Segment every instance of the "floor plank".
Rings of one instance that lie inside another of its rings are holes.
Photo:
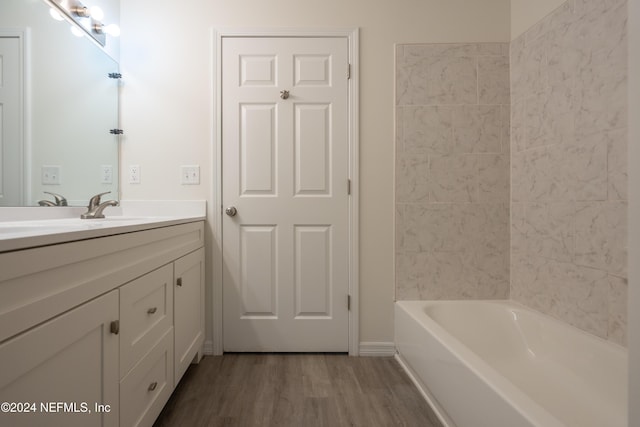
[[[337,354],[258,354],[244,353],[204,358],[199,364],[190,367],[157,420],[153,427],[185,427],[216,426],[242,427],[275,426],[281,427],[400,426],[442,427],[436,416],[398,364],[393,358],[353,357]]]

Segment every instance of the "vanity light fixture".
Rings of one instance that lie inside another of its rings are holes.
[[[101,22],[104,18],[104,13],[101,8],[95,6],[87,7],[78,0],[45,0],[51,7],[50,13],[53,18],[57,20],[61,20],[65,19],[72,24],[72,33],[79,37],[83,35],[90,35],[100,46],[105,46],[107,34],[113,37],[118,37],[120,34],[120,29],[116,24],[105,25]]]
[[[70,11],[76,16],[82,18],[91,18],[95,20],[100,20],[104,19],[104,13],[100,7],[94,6],[89,8],[85,6],[80,3],[76,5],[71,7]]]
[[[98,21],[94,21],[92,27],[92,31],[98,34],[107,34],[113,37],[120,37],[120,29],[118,25],[114,24],[105,25]]]
[[[87,18],[91,17],[91,15],[88,8],[84,6],[81,4],[77,5],[79,6],[73,6],[70,10],[71,13],[76,16],[82,18]]]

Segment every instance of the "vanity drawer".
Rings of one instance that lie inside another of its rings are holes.
[[[138,362],[163,336],[172,327],[173,319],[173,264],[168,264],[141,277],[125,285],[120,288],[120,378],[124,377]]]
[[[173,329],[171,328],[151,350],[135,366],[120,383],[120,426],[124,427],[137,426],[135,427],[152,426],[173,391]]]

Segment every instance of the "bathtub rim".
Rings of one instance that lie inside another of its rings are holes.
[[[394,305],[401,308],[409,317],[423,328],[436,341],[457,359],[459,363],[479,378],[497,395],[511,406],[525,419],[533,425],[541,425],[547,427],[563,427],[564,425],[559,419],[501,374],[421,309],[426,304],[453,303],[488,303],[530,311],[543,317],[547,320],[618,347],[623,347],[586,332],[543,313],[539,312],[512,300],[505,300],[407,300],[395,301]],[[423,395],[443,422],[441,411],[445,414],[444,420],[450,419],[445,409],[441,406],[432,392],[401,354],[398,343],[396,343],[396,348],[403,366],[408,375],[413,376],[412,380],[420,388]],[[454,421],[449,421],[444,427],[455,427]]]
[[[483,303],[500,305],[504,306],[507,305],[517,309],[528,311],[545,318],[545,320],[560,327],[569,329],[581,335],[595,340],[612,347],[618,351],[628,352],[628,348],[616,342],[608,340],[592,333],[586,331],[580,328],[534,308],[525,305],[515,300],[509,299],[495,299],[461,300],[444,299],[442,300],[395,300],[393,304],[400,304],[407,303],[413,305],[418,303],[437,304],[441,303],[448,304]],[[449,335],[458,342],[460,342],[456,337],[449,333],[434,319],[427,315],[436,326]]]

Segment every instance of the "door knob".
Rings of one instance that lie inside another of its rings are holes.
[[[283,90],[281,91],[280,92],[280,97],[285,100],[289,98],[289,91],[287,90]]]
[[[225,212],[227,215],[232,217],[236,215],[237,213],[237,209],[233,206],[226,208]]]

